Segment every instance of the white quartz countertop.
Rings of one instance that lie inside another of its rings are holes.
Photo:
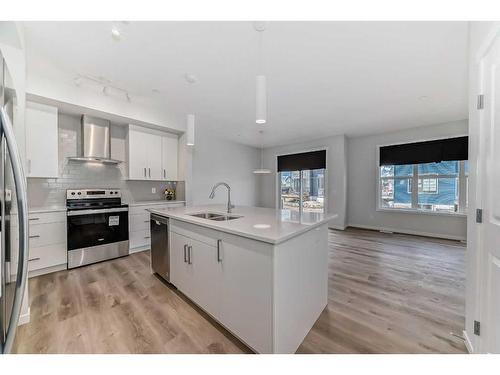
[[[42,213],[59,212],[63,212],[67,211],[67,210],[66,206],[44,206],[42,207],[28,207],[28,213],[36,214],[37,213]],[[13,214],[17,214],[17,207],[16,207],[12,209],[11,213]]]
[[[207,219],[190,216],[190,214],[205,212],[226,213],[226,205],[208,205],[202,206],[150,209],[149,212],[166,217],[237,235],[273,244],[278,244],[306,232],[331,220],[338,216],[334,214],[325,214],[321,213],[305,212],[300,215],[298,211],[284,209],[282,210],[266,208],[239,206],[233,209],[231,215],[242,216],[237,219],[226,221],[214,221]]]
[[[141,201],[129,203],[128,202],[129,206],[144,206],[148,205],[165,204],[170,204],[185,203],[185,201],[181,200],[150,200],[148,201]]]

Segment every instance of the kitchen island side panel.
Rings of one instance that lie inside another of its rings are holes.
[[[274,353],[294,353],[300,345],[326,306],[328,297],[328,229],[326,223],[312,230],[276,246],[273,254],[274,258],[273,278],[274,288],[273,294],[274,312],[273,320],[274,330]]]

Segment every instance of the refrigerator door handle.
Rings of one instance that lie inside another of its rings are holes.
[[[18,210],[19,226],[19,245],[18,266],[15,291],[12,312],[6,334],[4,346],[2,349],[3,353],[10,353],[13,344],[21,310],[27,279],[28,257],[28,224],[27,191],[26,180],[11,121],[3,107],[0,110],[0,125],[5,138],[11,161],[15,187]]]

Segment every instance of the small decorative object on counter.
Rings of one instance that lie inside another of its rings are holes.
[[[175,200],[176,199],[175,195],[176,195],[175,189],[170,188],[166,188],[164,192],[164,193],[166,200],[171,201]]]

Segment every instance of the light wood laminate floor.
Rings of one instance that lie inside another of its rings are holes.
[[[300,347],[297,353],[465,353],[466,349],[462,341],[449,333],[461,334],[464,327],[464,264],[465,246],[459,242],[404,235],[393,235],[357,229],[329,232],[329,303]],[[31,310],[31,322],[19,328],[14,349],[17,353],[241,353],[250,351],[172,288],[166,285],[150,273],[148,251],[126,257],[81,268],[32,278],[29,283]]]

